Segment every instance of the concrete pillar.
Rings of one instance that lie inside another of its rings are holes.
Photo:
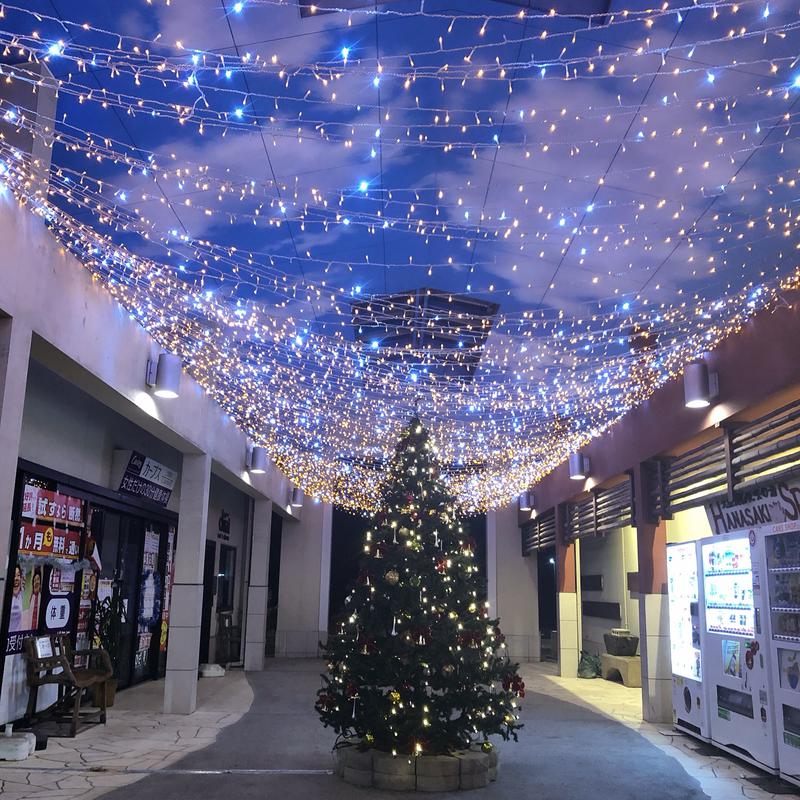
[[[203,590],[203,577],[211,472],[211,457],[206,454],[184,454],[182,466],[175,572],[171,601],[167,664],[164,698],[164,713],[190,714],[195,710],[197,687]]]
[[[499,616],[498,603],[498,589],[497,578],[498,574],[497,555],[497,514],[493,509],[486,513],[486,553],[487,585],[487,598],[490,616],[494,617]]]
[[[319,634],[319,641],[325,642],[327,638],[330,609],[330,582],[332,538],[332,518],[333,508],[332,504],[325,504],[323,508],[320,566],[320,584],[318,628]]]
[[[637,526],[637,534],[639,569],[639,597],[640,643],[642,682],[642,707],[643,719],[650,722],[670,723],[672,719],[672,680],[668,608],[666,584],[666,526],[663,521],[657,525],[651,524]]]
[[[24,407],[31,341],[31,330],[12,318],[0,318],[0,556],[4,559],[0,577],[0,606],[5,596],[4,583],[6,576],[12,513]]]
[[[566,542],[565,534],[566,506],[562,504],[555,508],[556,534],[556,574],[558,598],[558,653],[559,675],[563,677],[576,677],[581,646],[580,635],[580,617],[579,596],[577,586],[577,542]]]
[[[640,645],[642,682],[642,713],[644,721],[666,723],[672,722],[672,680],[667,593],[666,554],[666,523],[657,521],[649,515],[647,476],[641,464],[634,472],[634,506],[637,510],[636,520],[638,565]]]
[[[268,580],[272,511],[272,502],[268,500],[255,500],[253,507],[253,517],[250,565],[245,633],[244,670],[249,671],[263,671],[266,643],[266,632]]]

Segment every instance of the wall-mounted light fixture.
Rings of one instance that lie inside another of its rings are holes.
[[[154,389],[155,396],[163,398],[175,398],[179,397],[182,364],[180,357],[174,354],[164,352],[159,355],[157,360],[148,359],[146,370],[146,385]]]
[[[294,487],[291,492],[291,499],[290,503],[293,508],[298,508],[303,506],[304,498],[304,494],[302,490],[298,487]]]
[[[709,371],[707,364],[703,361],[689,363],[685,368],[683,378],[685,402],[685,407],[695,409],[708,407],[719,395],[718,373]]]
[[[533,510],[534,506],[534,496],[532,490],[526,490],[519,495],[518,500],[518,508],[520,512],[528,512]]]
[[[267,454],[265,448],[260,446],[253,446],[248,449],[246,459],[246,466],[248,471],[252,474],[263,474],[267,472],[268,466]]]
[[[584,480],[590,475],[590,463],[589,458],[579,451],[570,455],[569,460],[569,469],[570,479],[575,480]]]

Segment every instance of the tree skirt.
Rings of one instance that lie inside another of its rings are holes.
[[[390,753],[373,749],[361,749],[355,745],[336,748],[337,774],[346,782],[358,786],[400,791],[453,791],[461,789],[473,789],[485,787],[497,778],[498,753],[494,747],[488,754],[477,747],[447,755],[415,756],[402,755],[394,756]]]

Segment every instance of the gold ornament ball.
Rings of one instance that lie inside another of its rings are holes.
[[[395,570],[388,570],[384,577],[385,580],[389,585],[394,586],[398,583],[400,578],[399,573]]]
[[[455,670],[455,666],[452,664],[445,664],[442,668],[442,672],[445,676],[449,677],[453,674]]]

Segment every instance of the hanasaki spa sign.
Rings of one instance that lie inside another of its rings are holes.
[[[724,534],[732,531],[765,526],[785,526],[789,529],[797,529],[800,525],[800,479],[793,479],[788,481],[778,482],[747,492],[737,494],[733,502],[723,501],[713,501],[705,505],[708,522],[714,534]]]

